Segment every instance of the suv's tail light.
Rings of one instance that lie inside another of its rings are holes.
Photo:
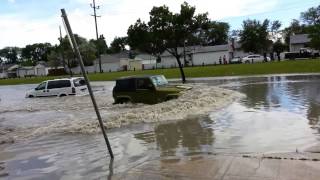
[[[76,93],[76,90],[73,86],[72,89],[72,93]]]

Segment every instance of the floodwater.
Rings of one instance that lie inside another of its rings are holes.
[[[101,134],[88,96],[81,96],[58,98],[40,98],[28,99],[24,98],[25,91],[36,85],[0,86],[0,136],[13,139],[15,143],[8,142],[0,146],[0,166],[5,166],[3,178],[12,179],[111,179],[113,174],[123,172],[144,162],[156,159],[184,159],[194,155],[221,154],[239,154],[283,152],[290,152],[301,151],[320,142],[320,128],[319,124],[320,108],[320,75],[303,75],[289,76],[273,76],[238,78],[204,78],[191,81],[193,89],[183,95],[179,99],[155,105],[130,104],[124,105],[113,105],[111,92],[114,84],[110,82],[95,83],[95,92],[107,131],[115,156],[114,162],[110,162],[106,146]]]

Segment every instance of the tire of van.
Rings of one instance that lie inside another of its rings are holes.
[[[34,98],[34,96],[33,95],[29,95],[28,98]]]
[[[172,100],[173,99],[177,99],[179,97],[177,96],[167,96],[166,99],[166,101]]]
[[[130,102],[130,99],[128,98],[118,98],[115,103],[118,104],[122,104]]]
[[[63,97],[67,95],[66,94],[60,94],[59,97]]]

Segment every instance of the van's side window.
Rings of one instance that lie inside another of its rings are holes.
[[[135,80],[133,79],[126,79],[124,80],[117,80],[116,83],[116,89],[120,91],[131,92],[129,91],[134,91],[135,89]]]
[[[46,86],[46,82],[44,82],[40,84],[36,89],[37,90],[44,90]]]
[[[71,87],[71,83],[70,80],[61,80],[57,81],[50,81],[49,80],[47,89],[63,88],[67,87]]]
[[[149,79],[137,79],[137,89],[150,89],[151,83]]]

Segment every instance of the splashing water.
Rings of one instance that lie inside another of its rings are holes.
[[[186,118],[190,116],[205,114],[211,111],[217,110],[224,107],[239,98],[243,96],[243,95],[237,92],[219,88],[200,85],[193,85],[192,89],[183,93],[179,98],[154,105],[134,104],[124,104],[112,105],[112,98],[100,93],[96,95],[99,103],[101,113],[105,127],[112,128],[122,127],[130,124],[147,122],[148,123],[152,123],[173,120],[177,120]],[[44,127],[38,127],[32,134],[55,133],[96,133],[100,131],[95,115],[90,103],[89,97],[82,97],[78,99],[76,104],[61,103],[64,110],[68,111],[75,110],[71,115],[69,111],[69,118],[65,119],[57,120]],[[62,107],[55,107],[59,109]]]
[[[192,90],[184,91],[180,97],[176,99],[153,105],[137,104],[121,104],[113,105],[112,91],[108,84],[94,93],[95,95],[105,127],[110,128],[116,128],[123,127],[130,124],[143,123],[154,123],[173,120],[178,120],[187,118],[191,116],[195,116],[205,114],[220,109],[245,95],[235,91],[199,84],[192,84]],[[54,98],[43,98],[23,99],[23,104],[18,102],[12,105],[2,106],[0,112],[2,115],[2,125],[9,127],[13,127],[17,133],[14,136],[21,138],[53,133],[76,133],[91,134],[98,133],[100,130],[96,115],[92,106],[91,100],[88,95],[80,96],[70,96],[62,98],[52,97]]]

